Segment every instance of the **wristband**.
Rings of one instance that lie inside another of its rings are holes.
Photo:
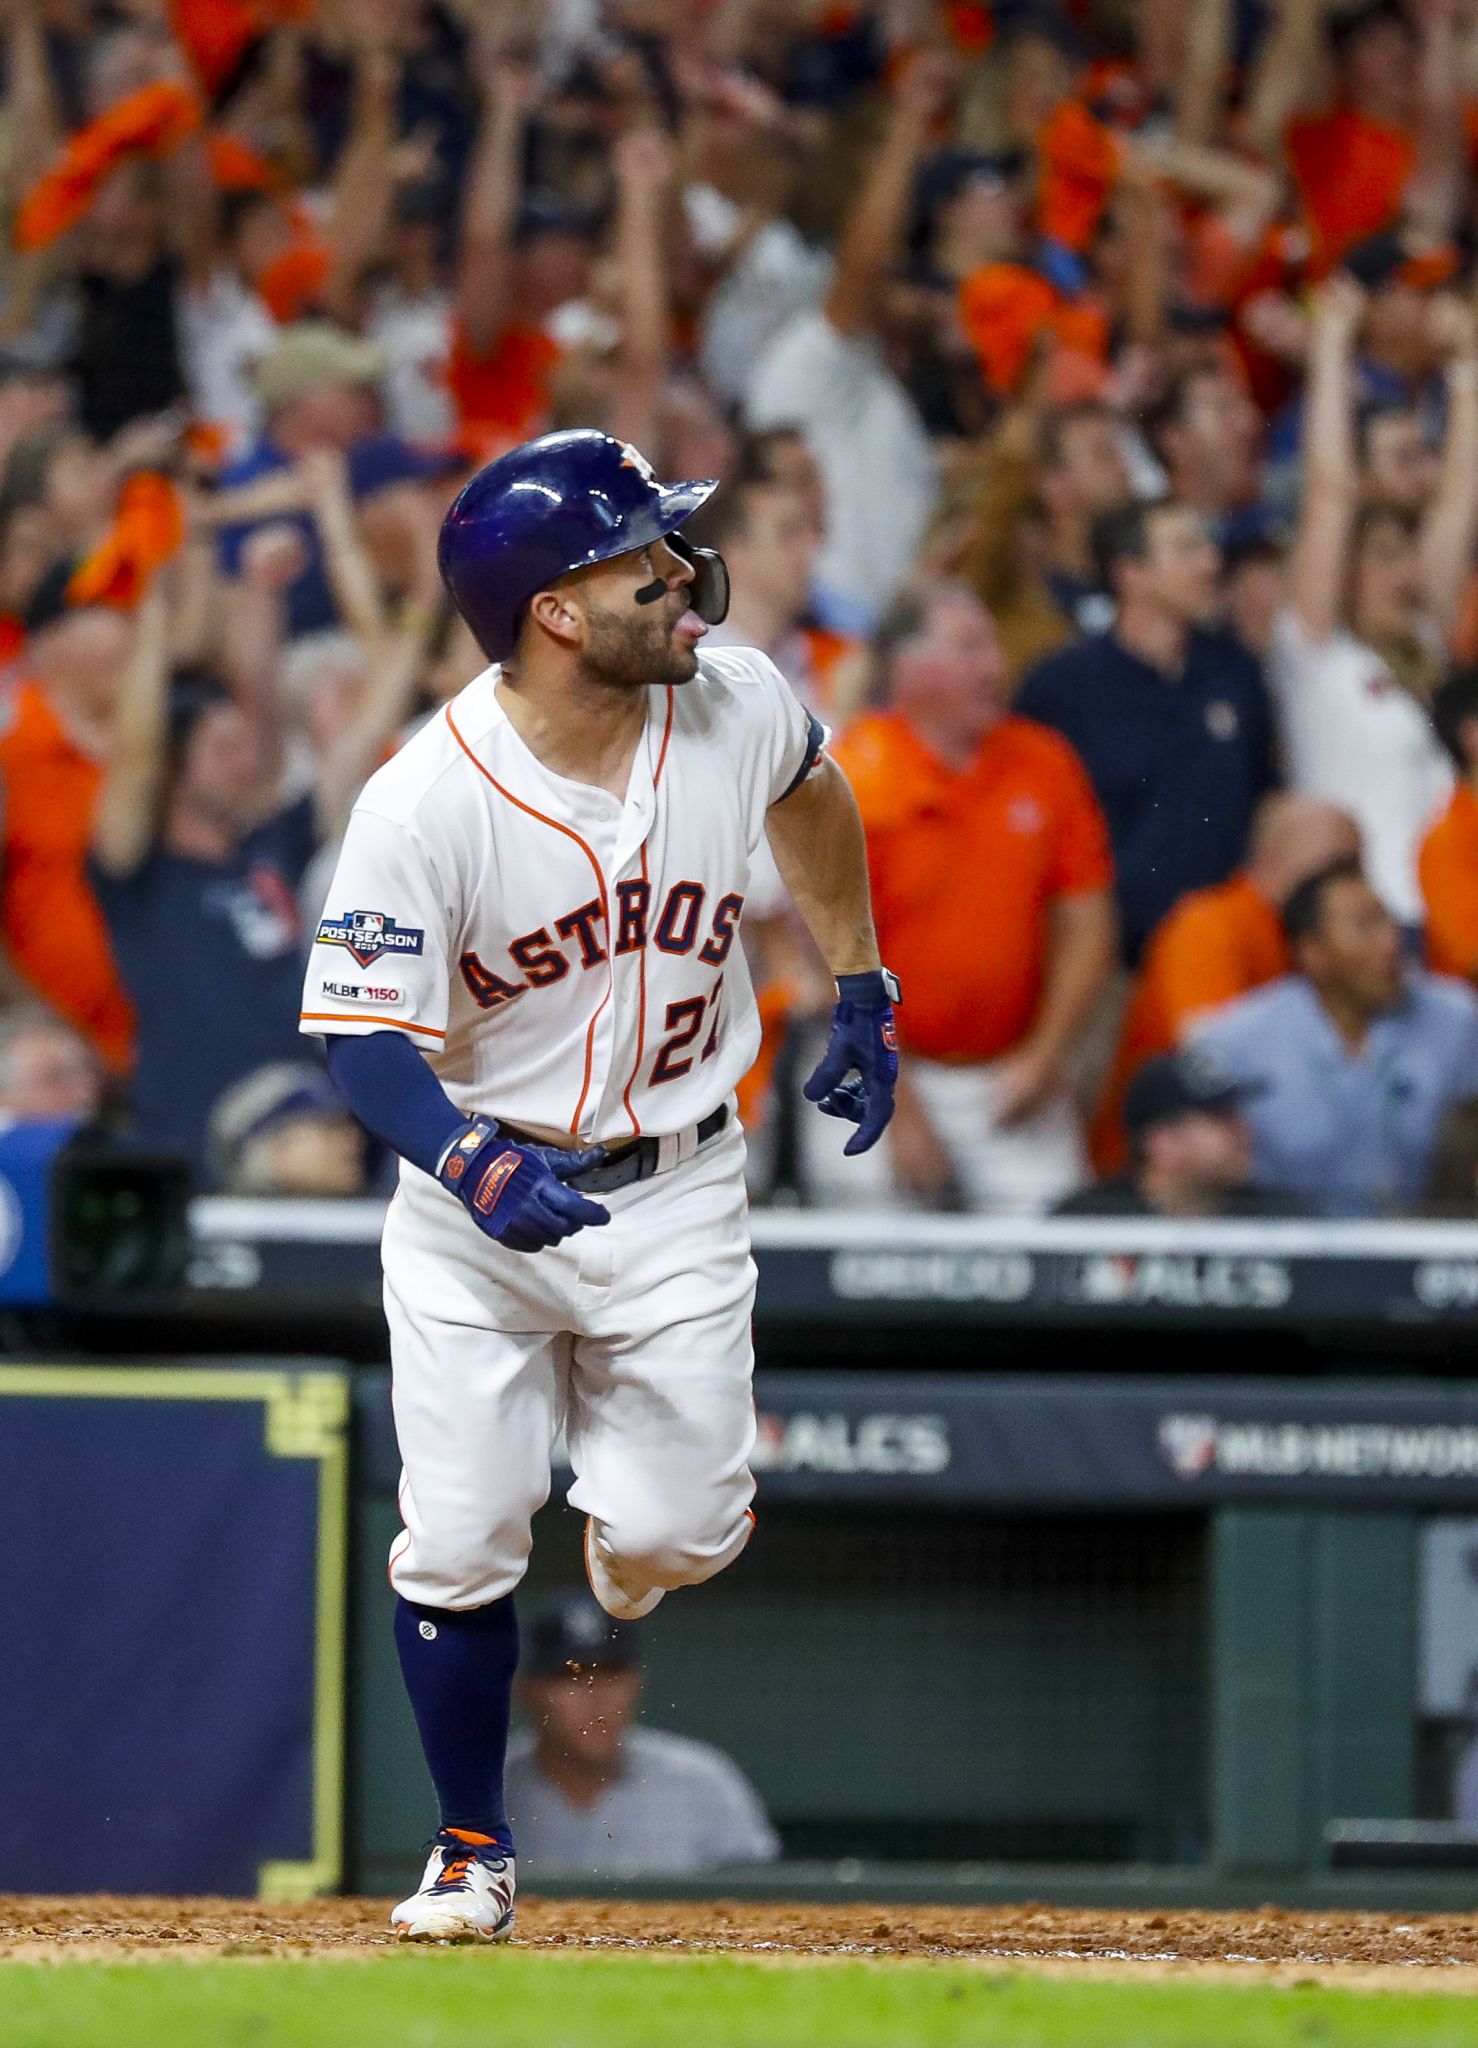
[[[878,1007],[885,1003],[901,1006],[901,988],[896,976],[884,966],[878,969],[855,974],[836,976],[835,981],[839,1000],[851,1002],[867,1007]]]
[[[498,1127],[495,1119],[479,1117],[471,1120],[451,1139],[437,1163],[436,1178],[455,1193],[471,1161],[486,1143],[497,1134]]]

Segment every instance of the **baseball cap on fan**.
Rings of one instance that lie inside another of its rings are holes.
[[[586,1593],[571,1593],[555,1600],[539,1610],[525,1633],[521,1668],[524,1676],[543,1677],[566,1676],[573,1665],[581,1671],[633,1669],[639,1665],[638,1632],[632,1624],[615,1621]]]
[[[1149,1059],[1134,1075],[1124,1095],[1123,1122],[1131,1135],[1194,1114],[1231,1115],[1262,1091],[1257,1083],[1239,1080],[1207,1052],[1191,1048]]]
[[[1009,148],[992,151],[960,148],[938,150],[926,163],[917,178],[914,197],[918,209],[928,216],[957,197],[972,185],[992,193],[1002,192],[1025,175],[1029,161],[1021,149]]]
[[[277,1062],[257,1069],[227,1090],[214,1107],[210,1121],[207,1143],[213,1178],[218,1186],[229,1185],[239,1160],[252,1141],[282,1123],[298,1117],[342,1117],[347,1114],[346,1105],[326,1073],[308,1062]]]
[[[255,384],[264,409],[269,415],[312,390],[331,385],[370,386],[380,383],[389,368],[381,349],[324,320],[306,320],[286,327],[256,367]]]
[[[938,223],[938,215],[967,191],[976,190],[996,197],[1024,189],[1023,181],[1029,160],[1017,148],[991,151],[957,148],[939,151],[927,161],[917,177],[913,194],[909,246],[916,254],[925,249]]]

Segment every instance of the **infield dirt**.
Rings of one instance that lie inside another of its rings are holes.
[[[1478,1992],[1478,1917],[1292,1912],[1269,1906],[1250,1912],[1165,1911],[1117,1912],[1036,1906],[968,1907],[791,1906],[729,1902],[663,1903],[519,1899],[517,1941],[522,1948],[742,1954],[776,1959],[943,1958],[1062,1972],[1162,1973],[1207,1972],[1288,1982],[1307,1977],[1338,1983]],[[0,1896],[0,1959],[113,1959],[158,1956],[353,1954],[393,1947],[385,1900],[351,1898],[278,1905],[246,1900]]]

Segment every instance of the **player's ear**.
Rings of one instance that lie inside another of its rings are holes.
[[[538,592],[530,602],[527,615],[563,646],[578,647],[584,644],[586,625],[583,610],[575,593],[567,586],[556,585]]]

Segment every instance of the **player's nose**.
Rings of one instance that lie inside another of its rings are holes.
[[[666,560],[663,570],[664,579],[671,590],[684,589],[693,582],[696,574],[696,564],[682,555],[675,549],[664,544]]]

